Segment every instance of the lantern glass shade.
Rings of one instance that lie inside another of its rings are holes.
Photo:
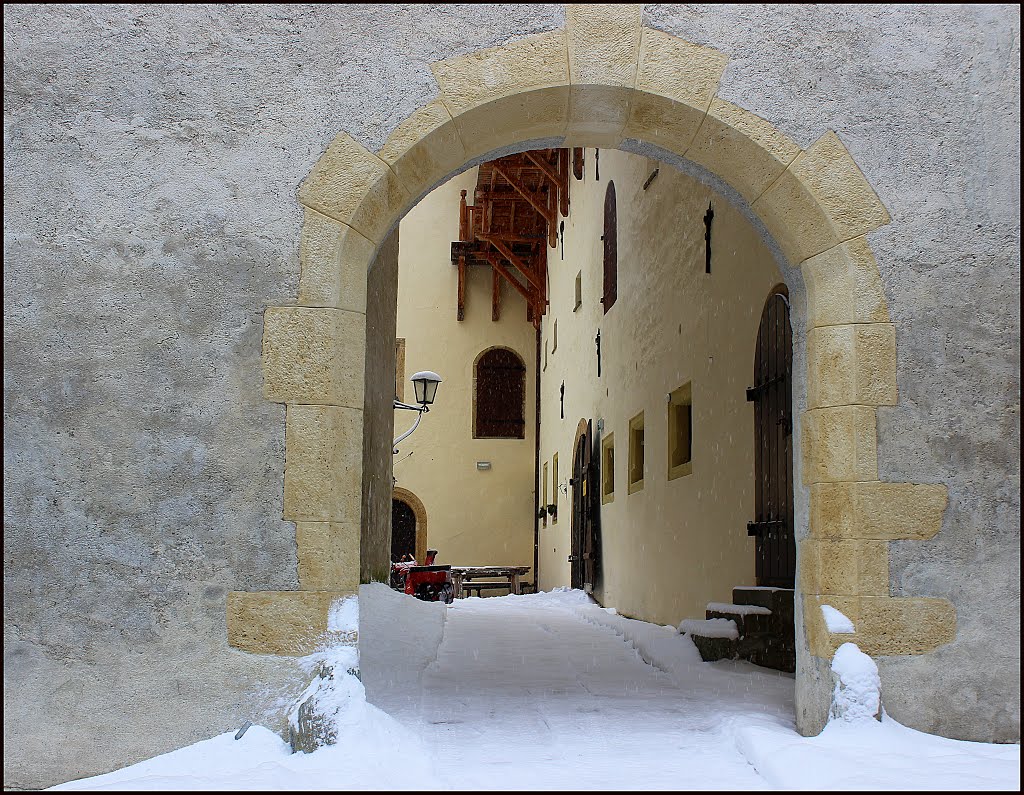
[[[415,373],[411,378],[415,388],[416,402],[424,406],[432,404],[435,398],[438,385],[442,380],[436,373],[429,371]]]

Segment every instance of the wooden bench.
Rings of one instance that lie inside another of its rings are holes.
[[[511,586],[509,582],[475,582],[469,581],[462,584],[462,589],[467,592],[477,591],[477,596],[482,596],[481,590],[502,589],[511,591]]]

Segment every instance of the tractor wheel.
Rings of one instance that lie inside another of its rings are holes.
[[[439,596],[440,600],[450,605],[454,599],[454,589],[452,583],[444,583],[441,588]]]

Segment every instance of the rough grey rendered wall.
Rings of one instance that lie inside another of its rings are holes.
[[[397,225],[381,245],[367,275],[366,343],[363,451],[362,516],[360,552],[360,582],[388,582],[390,573],[391,505],[394,482],[392,445],[394,424],[393,393],[395,389],[399,232]]]
[[[260,355],[263,309],[295,300],[299,214],[295,189],[335,134],[343,128],[374,150],[410,111],[437,95],[428,63],[564,24],[562,6],[4,6],[5,212],[4,326],[5,412],[5,786],[42,786],[127,764],[256,719],[299,679],[290,666],[233,651],[225,646],[225,592],[296,587],[294,528],[281,520],[284,409],[263,400]],[[838,132],[893,215],[893,224],[872,235],[898,336],[900,405],[879,411],[881,477],[948,483],[951,505],[936,539],[893,546],[893,593],[944,596],[958,607],[958,640],[930,656],[880,660],[888,711],[909,725],[973,739],[1017,739],[1019,732],[1019,14],[1015,7],[713,6],[648,6],[644,22],[730,54],[720,94],[769,119],[804,146],[830,127]]]
[[[261,320],[266,306],[295,302],[301,217],[295,190],[334,136],[343,128],[376,149],[402,118],[437,94],[428,63],[564,24],[562,7],[152,6],[4,6],[5,212],[4,321],[5,786],[36,787],[110,770],[255,720],[278,696],[305,683],[287,664],[239,653],[226,647],[225,594],[230,591],[296,588],[294,525],[282,521],[284,409],[262,398]]]

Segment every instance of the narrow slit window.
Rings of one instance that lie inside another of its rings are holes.
[[[688,382],[670,394],[668,406],[668,424],[669,442],[668,479],[672,480],[692,473],[692,384]]]
[[[627,491],[631,494],[643,489],[644,485],[644,416],[642,411],[629,422],[629,458]]]
[[[575,281],[575,299],[573,311],[577,311],[582,306],[582,270],[577,275]]]

